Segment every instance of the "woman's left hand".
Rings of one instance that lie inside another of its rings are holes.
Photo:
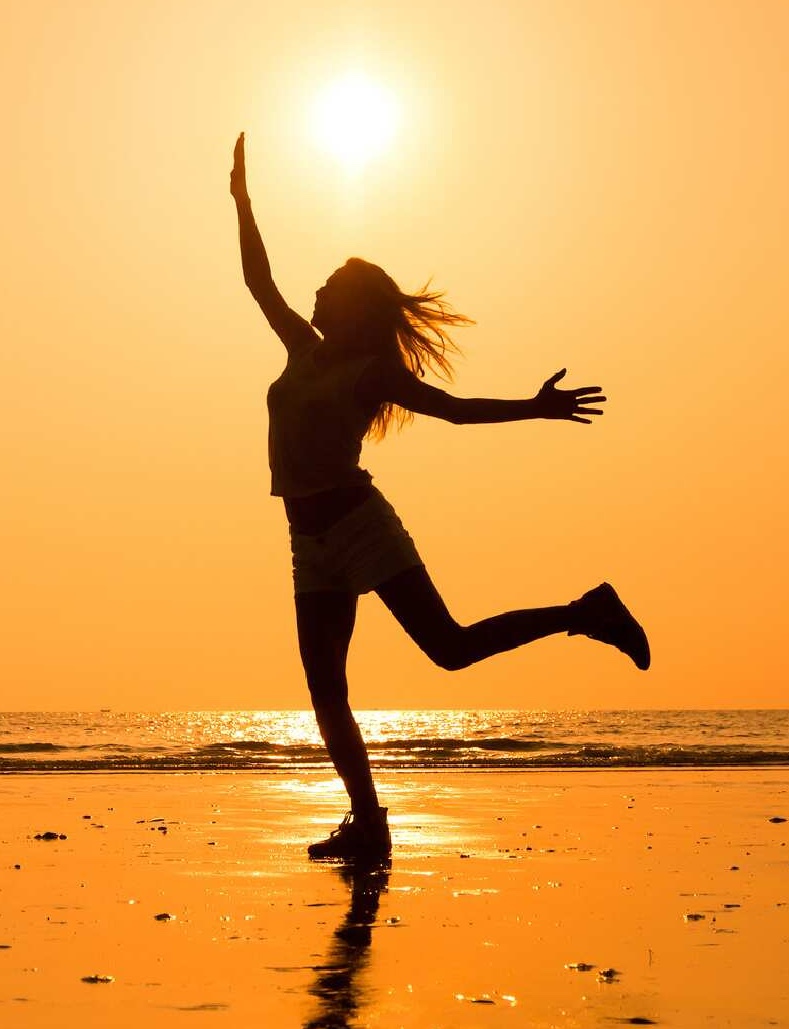
[[[242,131],[237,139],[234,149],[233,157],[234,161],[230,177],[230,191],[232,196],[237,200],[242,201],[248,199],[248,195],[246,182],[245,159],[245,137]]]
[[[556,389],[556,383],[566,375],[566,369],[562,369],[550,377],[543,385],[534,399],[537,417],[549,419],[561,419],[590,424],[593,416],[601,415],[603,411],[595,407],[588,407],[589,404],[597,405],[606,401],[606,397],[602,395],[600,386],[588,386],[567,390]]]

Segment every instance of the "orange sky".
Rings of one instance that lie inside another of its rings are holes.
[[[184,1],[31,3],[6,11],[0,59],[3,144],[2,353],[2,707],[7,708],[266,708],[307,706],[295,645],[286,529],[280,504],[267,495],[265,392],[284,356],[242,284],[228,174],[235,135],[247,130],[250,189],[278,283],[293,305],[309,315],[315,288],[351,253],[379,262],[407,289],[433,279],[478,325],[464,332],[455,389],[462,395],[530,396],[553,370],[569,367],[568,384],[602,383],[610,399],[605,419],[592,426],[546,423],[460,428],[424,420],[366,451],[366,463],[402,515],[456,617],[468,621],[510,607],[562,603],[603,579],[611,580],[650,632],[655,665],[642,676],[620,655],[584,640],[555,638],[453,675],[430,666],[373,597],[363,598],[350,664],[353,702],[360,707],[595,707],[786,706],[787,355],[789,6],[779,0],[599,0],[456,3],[451,10],[437,0],[332,4],[311,0],[276,18],[261,3]],[[307,138],[304,114],[320,86],[351,67],[363,69],[395,91],[404,115],[397,146],[352,183]]]

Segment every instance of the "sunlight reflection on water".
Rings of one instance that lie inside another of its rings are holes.
[[[451,768],[697,767],[789,764],[789,711],[600,711],[397,710],[356,712],[373,766],[380,769]],[[41,713],[0,712],[0,771],[34,771],[171,770],[178,771],[331,769],[312,711],[102,712]]]

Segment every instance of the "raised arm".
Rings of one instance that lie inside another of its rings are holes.
[[[378,397],[379,402],[389,401],[412,412],[439,418],[455,424],[497,423],[541,418],[566,420],[589,424],[593,417],[604,413],[599,408],[587,406],[602,404],[606,399],[598,386],[588,386],[567,390],[556,389],[556,383],[566,375],[566,369],[557,372],[547,380],[533,398],[508,400],[504,399],[460,398],[429,385],[404,368],[382,368],[378,366],[380,370],[372,373],[365,384],[365,395]]]
[[[243,274],[246,285],[261,308],[271,327],[289,351],[294,348],[314,341],[318,338],[311,326],[289,307],[274,283],[267,254],[253,214],[246,183],[244,133],[240,133],[234,148],[234,161],[230,179],[230,191],[236,203]]]

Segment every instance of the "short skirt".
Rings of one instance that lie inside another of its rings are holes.
[[[373,487],[371,496],[319,535],[290,533],[293,567],[294,590],[296,594],[323,591],[343,591],[358,595],[372,591],[395,575],[423,563],[412,540],[392,506],[378,490]]]

